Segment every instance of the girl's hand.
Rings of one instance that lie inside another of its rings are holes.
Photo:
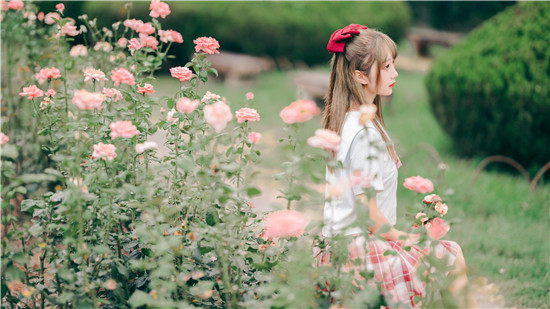
[[[409,246],[417,244],[420,240],[421,234],[412,233],[408,233],[407,236],[407,237],[404,242],[405,247],[406,246]]]

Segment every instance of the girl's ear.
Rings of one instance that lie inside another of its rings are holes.
[[[356,80],[361,84],[363,85],[367,85],[368,83],[368,77],[362,72],[358,70],[355,70],[354,72]]]

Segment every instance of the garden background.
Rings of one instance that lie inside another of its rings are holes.
[[[215,37],[221,46],[219,58],[208,56],[221,75],[195,89],[202,96],[207,90],[225,97],[228,102],[244,102],[246,92],[254,92],[254,97],[249,106],[258,110],[262,120],[248,127],[263,134],[256,147],[262,154],[254,168],[256,184],[262,195],[251,197],[257,214],[277,209],[278,185],[273,176],[280,173],[287,157],[278,149],[287,136],[278,113],[291,102],[300,99],[313,99],[322,108],[322,97],[317,89],[326,87],[330,56],[324,47],[331,32],[350,23],[364,24],[387,33],[398,42],[399,54],[395,64],[399,74],[393,96],[384,100],[384,120],[404,165],[399,171],[399,182],[412,175],[420,175],[432,179],[440,195],[444,196],[449,207],[447,218],[453,225],[446,237],[461,244],[470,269],[469,276],[479,301],[487,306],[530,308],[549,308],[550,192],[547,172],[535,183],[531,182],[550,160],[550,129],[544,122],[550,115],[548,82],[550,78],[549,36],[540,32],[549,28],[550,6],[545,3],[477,2],[169,2],[172,13],[162,21],[163,29],[174,29],[182,34],[185,43],[173,46],[169,53],[175,56],[166,60],[150,82],[156,91],[150,97],[160,101],[180,89],[181,83],[170,76],[168,68],[184,65],[193,58],[193,39],[203,36]],[[47,167],[47,151],[38,147],[23,150],[31,138],[19,133],[29,125],[24,123],[15,128],[10,122],[12,110],[6,105],[8,70],[6,51],[12,43],[5,39],[7,30],[2,27],[2,130],[17,147],[18,154]],[[126,17],[125,2],[66,2],[65,16],[72,17],[80,24],[79,16],[85,13],[92,19],[97,18],[98,30]],[[27,180],[22,180],[18,199],[32,199],[43,193],[43,187],[55,191],[55,182]],[[6,198],[9,177],[2,170],[3,225],[11,213],[23,221],[31,219]],[[478,174],[477,168],[487,156],[503,155],[514,159],[526,168],[528,182],[523,174],[501,162],[493,162]],[[398,217],[410,216],[413,201],[419,196],[401,186],[398,191]],[[321,126],[317,117],[301,126],[295,138],[303,141]],[[159,144],[158,154],[170,156],[172,150],[162,145],[167,139],[165,130],[160,129],[147,138]],[[132,2],[132,18],[148,20],[149,2]],[[2,230],[2,282],[11,257],[6,252],[8,243]],[[316,160],[304,168],[310,173],[323,177],[325,160]],[[312,218],[320,218],[323,205],[311,203],[301,210]],[[57,2],[37,2],[42,12],[54,12]],[[152,109],[152,120],[163,120],[166,116],[158,110],[162,105]],[[27,99],[20,98],[21,113],[32,111]],[[20,173],[28,175],[40,171],[33,163]],[[302,147],[296,155],[306,157],[316,149]],[[13,70],[37,72],[38,68],[18,66]],[[421,45],[422,39],[433,43],[425,50]],[[315,183],[311,188],[322,191],[323,183]],[[85,43],[81,34],[71,44]],[[23,48],[38,48],[19,42]],[[7,149],[2,145],[3,161]],[[17,93],[26,85],[22,81]],[[240,55],[254,56],[243,60]]]

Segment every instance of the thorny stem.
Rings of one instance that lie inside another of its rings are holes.
[[[67,121],[68,119],[68,98],[67,100],[68,95],[66,79],[67,74],[65,65],[63,65],[63,71],[64,69],[63,78],[64,92],[65,110],[65,114]]]
[[[245,121],[245,124],[243,128],[242,144],[241,145],[242,149],[241,150],[239,164],[239,169],[237,173],[237,198],[240,194],[239,190],[240,182],[240,175],[242,167],[243,153],[244,153],[245,143],[247,128],[248,121]]]
[[[288,187],[288,193],[291,190],[294,179],[294,169],[292,168],[290,172],[289,182]],[[294,154],[296,150],[296,140],[289,136],[289,140],[292,146],[292,153]],[[288,198],[288,195],[287,198],[287,210],[290,210],[291,206],[291,199]]]

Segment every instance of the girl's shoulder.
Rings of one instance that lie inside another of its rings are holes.
[[[344,161],[348,152],[352,146],[353,143],[362,142],[379,142],[382,138],[375,127],[372,121],[368,121],[366,126],[364,128],[359,122],[359,111],[351,111],[346,114],[346,117],[342,126],[341,135],[341,139],[340,150],[337,156],[338,160]]]
[[[368,121],[364,128],[359,122],[360,115],[359,111],[351,111],[347,113],[342,126],[341,135],[342,141],[349,139],[354,139],[358,135],[367,135],[371,138],[377,139],[382,137],[381,136],[371,120]]]

